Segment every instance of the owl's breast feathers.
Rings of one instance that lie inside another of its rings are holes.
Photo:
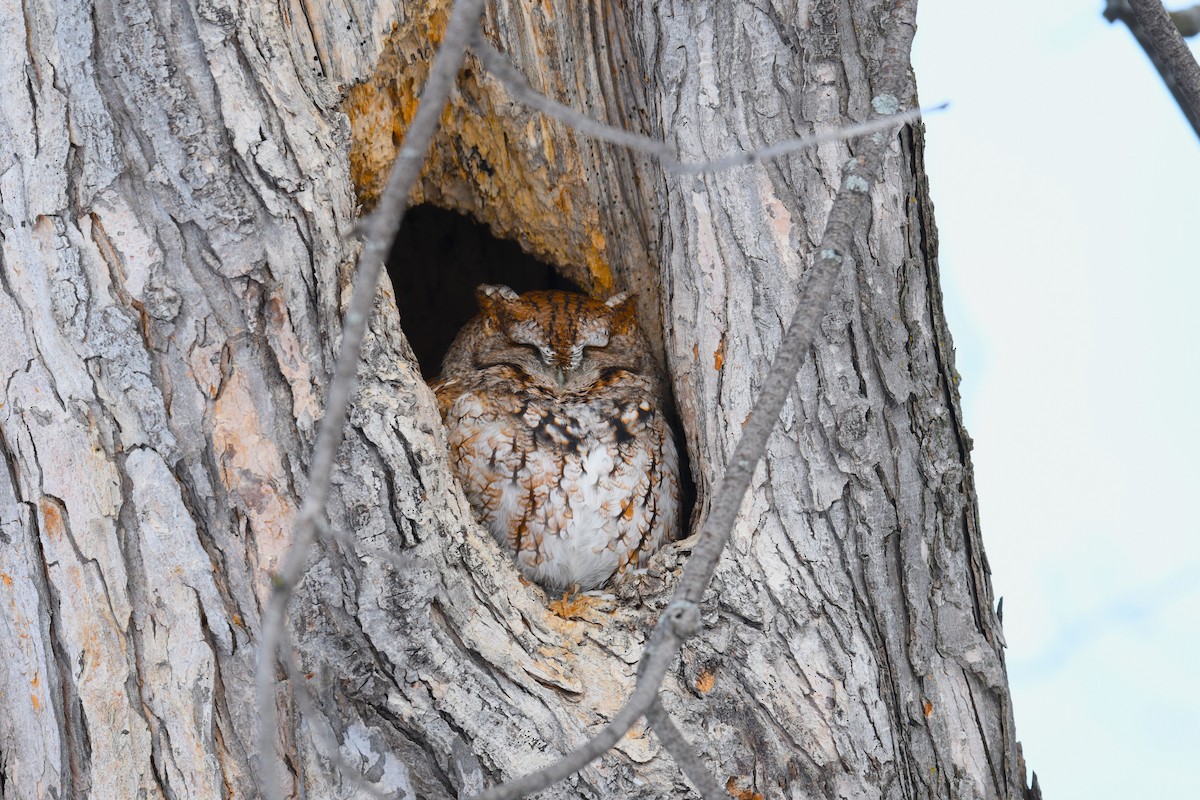
[[[652,400],[652,383],[625,371],[606,376],[587,393],[559,397],[492,370],[440,382],[434,386],[449,430],[453,465],[471,502],[499,542],[511,551],[527,576],[551,588],[592,588],[643,564],[664,540],[674,535],[678,519],[679,489],[676,446],[664,419]]]

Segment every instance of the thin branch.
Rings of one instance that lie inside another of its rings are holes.
[[[367,225],[365,246],[359,258],[352,299],[344,321],[343,333],[334,375],[330,384],[325,416],[321,421],[309,474],[309,484],[297,522],[293,542],[273,583],[273,590],[264,611],[256,677],[256,702],[260,716],[258,743],[264,793],[268,800],[282,798],[275,751],[276,729],[275,701],[276,659],[283,636],[288,601],[304,571],[315,534],[317,520],[323,518],[336,456],[341,443],[362,343],[373,304],[378,277],[404,215],[437,126],[464,59],[468,38],[481,17],[483,0],[456,0],[420,99],[418,110],[407,132],[390,175],[388,185]]]
[[[575,773],[613,747],[657,700],[658,689],[682,641],[698,630],[700,622],[698,609],[693,605],[673,602],[663,613],[643,654],[634,691],[626,704],[608,725],[579,748],[570,752],[554,763],[535,772],[485,791],[477,796],[477,800],[516,800],[543,789]]]
[[[572,108],[560,103],[533,89],[524,76],[505,56],[494,48],[483,36],[481,31],[477,30],[470,43],[470,48],[488,72],[499,80],[506,90],[521,103],[556,119],[589,136],[654,156],[665,165],[674,161],[675,155],[669,144],[639,134],[599,122]]]
[[[376,800],[389,800],[389,796],[368,782],[360,770],[346,762],[340,751],[340,744],[325,716],[317,710],[307,687],[307,680],[296,659],[290,635],[284,630],[281,651],[286,673],[291,686],[292,694],[300,708],[301,717],[305,719],[316,737],[325,746],[332,764],[338,772]]]
[[[1200,137],[1200,67],[1187,45],[1180,31],[1159,0],[1110,0],[1103,15],[1110,21],[1120,20],[1125,23],[1157,70],[1198,137]]]
[[[887,130],[897,125],[917,120],[924,114],[941,110],[948,106],[944,103],[924,110],[914,109],[898,114],[808,136],[790,139],[761,148],[735,153],[715,159],[697,162],[682,161],[669,143],[600,122],[533,89],[521,72],[477,32],[469,47],[487,71],[499,80],[506,90],[522,104],[567,124],[580,133],[656,157],[669,174],[693,174],[712,173],[765,161],[808,149],[824,143],[849,139]]]
[[[803,296],[776,355],[732,457],[714,493],[714,501],[670,606],[660,619],[641,662],[634,692],[617,717],[594,738],[548,767],[479,795],[480,800],[511,800],[541,790],[576,771],[607,750],[656,702],[658,689],[683,640],[688,637],[686,620],[699,620],[698,603],[708,587],[768,439],[814,339],[815,332],[827,308],[858,223],[870,206],[869,189],[879,177],[889,139],[878,133],[859,140],[855,149],[859,154],[844,165],[841,187],[832,206],[823,238],[805,280]],[[873,103],[874,112],[896,124],[901,99],[909,95],[907,74],[915,25],[915,0],[895,0]]]
[[[701,759],[697,750],[677,728],[669,714],[657,697],[647,711],[647,720],[659,739],[685,775],[705,800],[728,800],[729,796],[716,781]]]
[[[869,190],[879,177],[888,139],[878,134],[858,140],[858,156],[844,164],[840,189],[831,208],[823,238],[815,254],[813,265],[805,275],[804,297],[793,316],[731,458],[715,493],[715,498],[691,557],[686,562],[676,598],[698,603],[706,591],[733,526],[756,467],[766,448],[767,441],[813,342],[816,330],[827,308],[858,223],[869,207]],[[878,89],[871,104],[878,115],[894,115],[908,91],[907,69],[915,27],[915,0],[897,0],[884,50]]]
[[[353,553],[370,555],[399,569],[404,570],[412,568],[416,559],[409,553],[399,553],[364,543],[343,532],[335,530],[323,519],[318,519],[316,523],[318,532],[321,538],[337,542]]]

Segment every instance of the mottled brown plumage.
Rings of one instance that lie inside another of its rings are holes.
[[[637,326],[632,299],[621,294],[603,303],[577,293],[546,291],[518,295],[506,286],[481,286],[477,293],[482,310],[459,334],[443,362],[442,374],[434,386],[450,435],[453,466],[479,516],[501,544],[510,551],[525,575],[551,589],[592,589],[641,566],[660,545],[675,534],[679,513],[679,481],[676,448],[665,418],[661,382],[651,352]]]

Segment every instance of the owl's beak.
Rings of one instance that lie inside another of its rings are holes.
[[[565,386],[566,378],[566,372],[562,366],[555,366],[555,375],[558,386],[561,388]]]

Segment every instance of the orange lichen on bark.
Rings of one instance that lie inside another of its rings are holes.
[[[765,800],[763,795],[750,789],[739,790],[737,787],[737,777],[730,777],[727,782],[725,788],[727,793],[738,800]]]
[[[515,240],[536,256],[561,268],[566,275],[600,296],[614,286],[598,199],[589,182],[589,164],[574,133],[565,126],[515,103],[500,83],[485,72],[473,55],[469,55],[459,78],[458,88],[446,109],[412,202],[426,202],[465,213],[488,225],[497,236]],[[427,9],[396,25],[382,51],[372,75],[345,90],[342,108],[349,117],[351,133],[350,168],[360,203],[369,210],[378,200],[418,102],[436,46],[444,31],[450,2],[434,0]],[[521,34],[529,38],[530,84],[558,100],[570,100],[568,78],[560,72],[561,55],[549,24],[553,16],[531,15],[532,26]]]
[[[598,611],[598,607],[605,605],[606,601],[593,596],[567,592],[560,599],[550,601],[547,606],[551,612],[562,619],[587,619]]]
[[[60,538],[64,531],[64,525],[58,503],[48,497],[43,496],[40,501],[39,505],[42,513],[44,528],[48,538],[55,539]]]
[[[444,33],[449,7],[449,2],[429,2],[426,14],[415,16],[402,25],[395,24],[388,41],[381,53],[373,75],[346,90],[342,108],[349,118],[351,128],[350,171],[360,202],[368,208],[373,207],[382,192],[405,132],[415,115],[420,89],[427,79],[432,57]],[[440,122],[446,126],[450,112],[448,108]]]

